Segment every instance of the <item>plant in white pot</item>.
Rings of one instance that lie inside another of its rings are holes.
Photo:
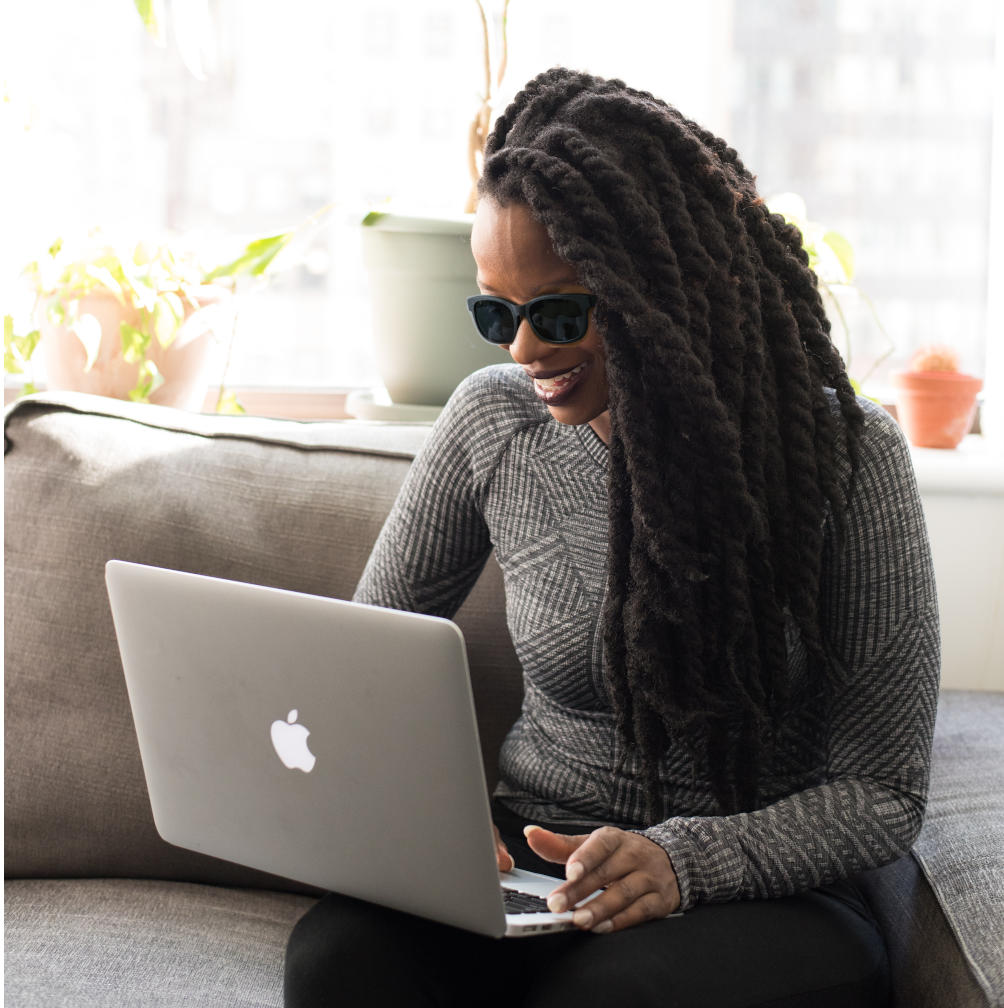
[[[499,349],[484,342],[475,331],[466,308],[466,298],[476,291],[476,266],[469,245],[485,144],[489,131],[495,97],[500,90],[507,63],[506,35],[508,0],[502,10],[498,64],[493,73],[489,27],[482,0],[475,0],[480,14],[484,55],[484,93],[469,130],[467,157],[472,184],[462,211],[442,217],[375,211],[364,217],[362,232],[363,256],[369,279],[374,348],[377,368],[393,407],[384,408],[367,395],[354,397],[349,406],[357,415],[423,418],[433,417],[464,377],[481,367],[505,360]]]

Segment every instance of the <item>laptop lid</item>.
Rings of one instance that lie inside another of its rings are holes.
[[[106,581],[156,827],[166,841],[186,848],[489,935],[505,933],[492,829],[463,638],[458,627],[448,620],[111,560],[106,567]]]

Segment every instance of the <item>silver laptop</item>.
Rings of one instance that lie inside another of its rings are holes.
[[[156,829],[172,844],[490,936],[542,934],[571,928],[571,913],[506,912],[504,888],[543,898],[559,883],[553,878],[520,870],[499,874],[463,638],[458,627],[448,620],[111,560],[106,567],[106,580]]]

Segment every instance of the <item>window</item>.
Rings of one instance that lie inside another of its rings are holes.
[[[479,17],[473,0],[373,0],[356,4],[318,4],[303,0],[168,0],[167,45],[157,48],[127,0],[52,0],[44,5],[21,5],[2,35],[5,240],[0,255],[4,299],[14,305],[15,272],[58,236],[100,225],[116,234],[197,233],[218,250],[235,248],[251,237],[286,230],[333,200],[336,207],[301,263],[249,298],[241,311],[229,378],[233,384],[300,387],[372,385],[376,379],[367,340],[368,310],[358,251],[358,222],[365,210],[389,197],[416,207],[461,209],[467,191],[466,132],[482,82]],[[758,177],[762,193],[797,190],[812,216],[847,235],[857,249],[859,286],[870,295],[897,348],[876,384],[923,342],[950,341],[961,349],[966,367],[983,374],[987,364],[991,203],[1002,187],[990,174],[994,120],[995,47],[1000,31],[995,0],[832,0],[826,4],[787,0],[686,2],[511,0],[509,94],[540,69],[562,62],[650,89],[731,142]],[[854,314],[856,368],[866,368],[881,348],[869,316],[861,307]],[[498,22],[500,1],[484,0]]]

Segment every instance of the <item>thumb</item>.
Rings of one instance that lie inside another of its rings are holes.
[[[556,863],[566,863],[568,859],[588,837],[588,835],[570,836],[559,834],[535,825],[524,826],[524,834],[531,849],[544,860]]]

